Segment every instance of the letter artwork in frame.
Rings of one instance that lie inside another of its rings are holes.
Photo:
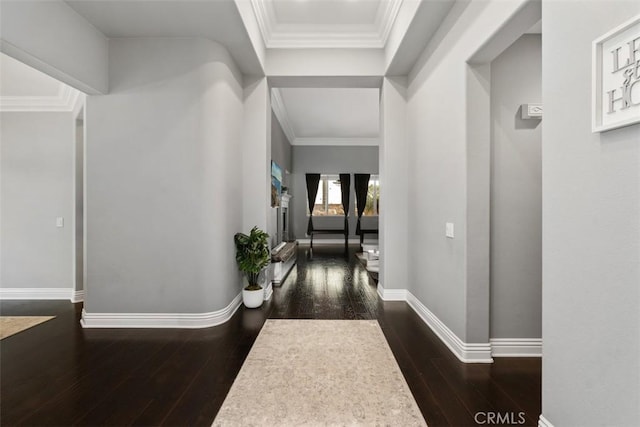
[[[601,132],[634,124],[640,122],[640,14],[600,37],[593,42],[593,50],[592,121],[592,132]]]

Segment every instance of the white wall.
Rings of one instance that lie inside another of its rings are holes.
[[[541,35],[529,34],[523,36],[491,63],[491,229],[490,338],[541,338],[542,252],[542,184],[541,135],[543,123],[539,120],[521,120],[520,105],[527,103],[540,103],[542,94],[541,45]]]
[[[629,1],[587,1],[575,2],[543,1],[542,85],[545,114],[543,121],[543,341],[542,410],[545,417],[555,426],[637,426],[640,420],[640,124],[598,134],[591,132],[591,44],[593,40],[640,13],[640,3]]]
[[[38,1],[28,0],[3,0],[0,18],[0,50],[32,67],[44,72],[59,80],[87,93],[108,93],[108,42],[105,36],[61,0]]]
[[[234,256],[233,234],[242,228],[242,158],[243,94],[241,78],[227,51],[219,44],[203,39],[124,38],[110,40],[110,94],[105,96],[90,96],[87,101],[86,120],[87,274],[85,310],[89,313],[204,313],[224,308],[240,292],[241,283]]]
[[[522,1],[456,3],[410,74],[407,95],[407,122],[409,185],[409,217],[408,228],[414,237],[409,242],[408,289],[433,313],[464,342],[479,343],[488,342],[488,290],[483,287],[483,277],[467,277],[467,147],[468,139],[466,123],[471,110],[467,108],[468,61],[502,26],[526,2]],[[445,238],[445,225],[448,221],[455,224],[455,239]],[[481,319],[486,317],[486,322],[475,321],[476,317]]]
[[[0,288],[65,288],[71,290],[73,286],[73,231],[74,197],[73,176],[74,166],[74,133],[75,121],[71,112],[1,112],[0,117],[0,201],[1,209],[0,236]],[[56,227],[56,217],[64,217],[64,228]]]

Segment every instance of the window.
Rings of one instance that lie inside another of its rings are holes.
[[[313,212],[313,216],[344,216],[344,210],[342,206],[341,187],[339,176],[335,175],[321,175]]]
[[[371,175],[370,178],[368,188],[366,203],[364,211],[362,216],[375,216],[379,214],[379,206],[380,190],[379,175]]]

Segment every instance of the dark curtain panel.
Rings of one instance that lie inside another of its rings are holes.
[[[368,186],[370,178],[370,174],[354,174],[355,182],[355,190],[357,211],[358,217],[357,223],[356,234],[359,235],[361,231],[361,218],[365,209],[368,190]]]
[[[307,233],[309,235],[314,231],[312,218],[314,205],[318,190],[320,179],[320,174],[306,174],[306,181],[308,200],[308,205],[310,213],[308,224]]]
[[[350,201],[350,174],[339,174],[339,177],[341,185],[341,195],[342,205],[344,212],[344,226],[345,234],[349,233],[348,232],[348,217]]]

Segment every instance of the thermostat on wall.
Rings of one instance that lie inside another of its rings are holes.
[[[521,109],[521,113],[522,119],[541,119],[542,117],[543,109],[542,104],[522,104]]]

